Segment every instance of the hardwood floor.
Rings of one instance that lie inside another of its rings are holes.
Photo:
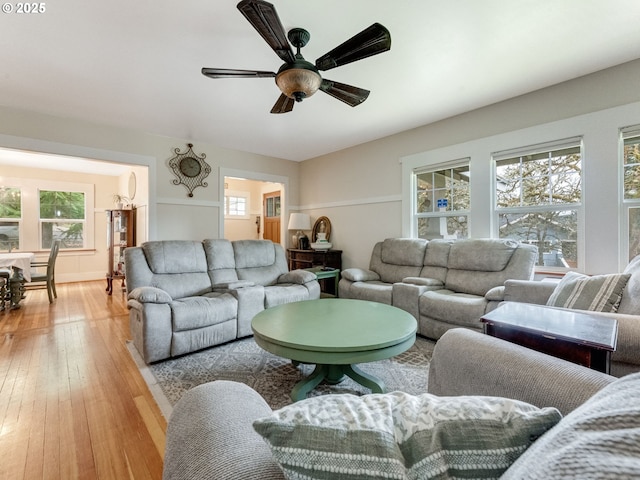
[[[54,304],[49,305],[46,290],[29,291],[18,310],[0,312],[0,426],[0,479],[160,479],[162,474],[166,422],[126,348],[125,341],[129,338],[128,315],[125,296],[121,294],[118,281],[111,297],[105,293],[106,281],[57,284],[58,298]]]

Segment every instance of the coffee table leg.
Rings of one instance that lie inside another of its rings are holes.
[[[298,382],[293,388],[290,396],[292,401],[296,402],[305,398],[309,392],[322,382],[328,372],[328,365],[317,365],[311,375]]]
[[[372,393],[385,393],[386,389],[383,381],[370,374],[364,372],[355,365],[343,365],[343,372],[348,376],[358,383],[372,390]]]

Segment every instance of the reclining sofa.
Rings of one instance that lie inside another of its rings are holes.
[[[320,298],[320,287],[314,273],[301,270],[289,271],[284,250],[281,245],[265,240],[252,240],[230,241],[223,239],[207,239],[202,242],[192,241],[152,241],[125,250],[125,270],[131,335],[135,346],[146,362],[150,363],[220,344],[252,334],[251,321],[256,314],[267,308],[286,303]]]
[[[418,334],[437,340],[450,328],[465,327],[482,331],[480,319],[485,313],[494,309],[504,300],[504,282],[509,279],[530,280],[533,276],[537,253],[537,247],[506,239],[433,240],[401,238],[391,238],[375,244],[368,269],[352,268],[344,270],[339,285],[340,297],[373,301],[389,304],[400,308],[412,314],[418,322]]]

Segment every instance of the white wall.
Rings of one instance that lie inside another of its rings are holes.
[[[300,171],[300,210],[308,212],[315,218],[322,215],[329,217],[333,227],[331,240],[335,248],[343,250],[343,268],[368,265],[373,244],[385,238],[404,235],[402,218],[403,176],[402,158],[451,147],[447,160],[469,156],[469,151],[463,147],[470,142],[539,126],[541,132],[547,130],[546,141],[571,136],[563,133],[559,136],[553,130],[559,120],[568,120],[563,125],[563,132],[574,131],[573,135],[598,130],[603,133],[591,137],[588,154],[602,160],[592,168],[585,166],[585,189],[601,191],[586,208],[586,229],[589,257],[583,268],[590,273],[619,270],[620,245],[602,235],[601,218],[606,217],[607,233],[611,230],[616,240],[619,220],[617,208],[609,199],[617,195],[617,183],[612,177],[616,169],[615,157],[611,158],[612,134],[615,142],[617,128],[625,125],[602,123],[604,118],[581,119],[582,115],[602,111],[604,116],[613,107],[629,105],[624,116],[631,124],[640,123],[640,109],[635,102],[640,101],[640,60],[629,63],[438,122],[372,142],[303,162]],[[487,209],[483,218],[480,212],[474,224],[473,236],[490,235],[490,213]],[[509,145],[514,147],[539,143],[528,135],[512,137],[523,144]],[[483,183],[489,188],[488,176]],[[597,204],[604,196],[608,201]]]

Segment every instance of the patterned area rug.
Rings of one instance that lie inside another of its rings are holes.
[[[200,384],[220,379],[237,381],[249,385],[261,394],[272,408],[276,409],[292,403],[289,395],[294,385],[313,371],[314,365],[304,365],[294,366],[291,361],[274,355],[263,350],[250,337],[180,357],[145,366],[133,345],[129,342],[129,348],[167,419],[171,409],[186,391]],[[360,369],[383,380],[388,391],[400,390],[413,394],[426,393],[427,386],[428,368],[435,342],[418,337],[415,344],[406,352],[390,359],[358,365]],[[321,384],[308,395],[313,396],[334,393],[349,393],[361,395],[371,391],[348,378],[336,385]],[[166,399],[158,398],[159,390]]]

